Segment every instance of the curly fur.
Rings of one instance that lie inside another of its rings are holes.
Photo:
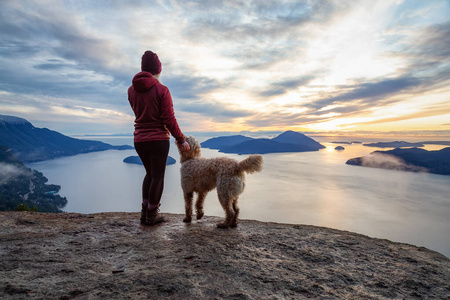
[[[183,222],[191,222],[192,218],[193,193],[196,192],[198,196],[195,204],[197,219],[201,219],[204,214],[203,208],[204,200],[208,192],[217,187],[218,198],[225,212],[226,217],[224,222],[217,225],[222,228],[236,227],[238,222],[239,207],[238,206],[238,197],[244,191],[245,185],[245,179],[244,172],[251,173],[262,171],[263,159],[261,155],[251,155],[241,162],[227,157],[209,158],[209,159],[201,157],[201,148],[199,142],[191,136],[186,139],[192,149],[188,152],[183,152],[179,146],[178,149],[180,154],[181,170],[181,183],[184,195],[186,215]]]

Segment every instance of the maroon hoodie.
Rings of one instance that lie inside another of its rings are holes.
[[[128,99],[135,114],[135,121],[134,142],[141,142],[159,140],[166,140],[170,139],[169,131],[180,143],[184,141],[184,137],[178,125],[174,112],[172,99],[168,88],[163,85],[148,72],[140,72],[133,77],[132,84],[128,90]]]

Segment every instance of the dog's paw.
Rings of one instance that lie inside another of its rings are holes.
[[[198,212],[196,216],[197,220],[200,220],[204,215],[204,213],[203,212],[199,212],[199,214]]]
[[[191,217],[185,217],[183,220],[183,222],[188,223],[190,223],[192,219]]]
[[[217,224],[217,228],[226,229],[228,229],[230,227],[229,224],[228,224],[224,222],[225,223],[219,223]]]
[[[233,223],[229,226],[232,228],[236,228],[238,224],[239,223]]]

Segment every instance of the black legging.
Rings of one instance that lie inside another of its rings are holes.
[[[155,206],[159,204],[162,196],[164,185],[164,176],[170,144],[169,140],[160,140],[158,141],[135,142],[135,149],[142,161],[146,170],[146,174],[143,181],[142,190],[142,195],[143,201],[148,200],[151,205]]]

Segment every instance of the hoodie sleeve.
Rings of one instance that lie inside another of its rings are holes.
[[[173,103],[169,89],[168,90],[167,86],[162,94],[161,101],[161,116],[164,124],[167,128],[173,137],[180,143],[184,142],[185,139],[183,134],[180,129],[176,119],[173,107]]]

